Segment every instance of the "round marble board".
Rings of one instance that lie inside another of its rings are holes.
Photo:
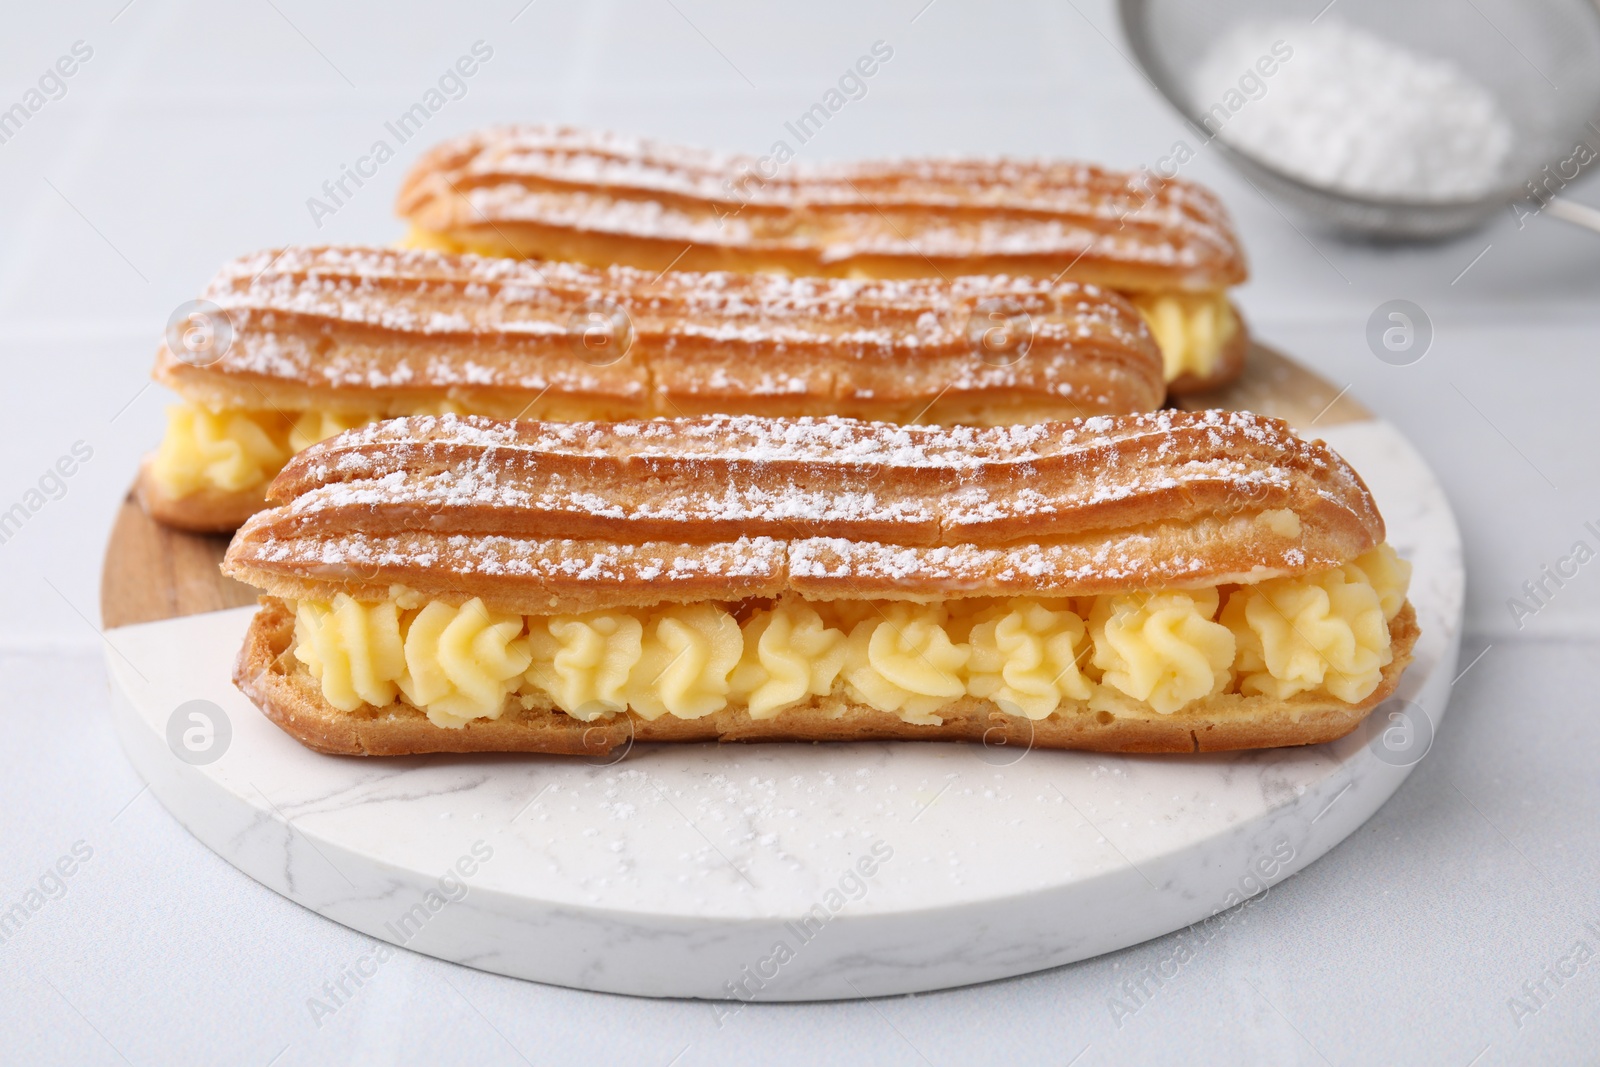
[[[116,726],[127,753],[163,804],[200,840],[254,879],[322,915],[381,940],[487,971],[581,988],[641,995],[778,1000],[849,998],[929,990],[1032,972],[1125,947],[1197,922],[1300,870],[1354,831],[1393,793],[1426,749],[1444,712],[1459,648],[1463,587],[1459,534],[1444,492],[1402,435],[1305,369],[1259,346],[1241,384],[1184,405],[1242,407],[1280,416],[1327,441],[1365,476],[1387,521],[1389,539],[1415,566],[1411,595],[1423,632],[1398,694],[1345,740],[1307,748],[1186,756],[1123,756],[978,745],[898,743],[640,746],[596,760],[518,756],[351,758],[314,754],[274,727],[232,686],[229,675],[252,609],[253,593],[215,573],[224,542],[157,528],[129,502],[109,545],[102,595]]]

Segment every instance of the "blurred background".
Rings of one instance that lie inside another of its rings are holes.
[[[1139,68],[1110,1],[841,0],[789,6],[662,0],[323,4],[311,0],[139,0],[12,6],[0,35],[0,512],[31,494],[45,499],[0,543],[0,701],[11,724],[59,715],[0,758],[0,870],[18,875],[49,861],[74,824],[102,824],[139,786],[106,726],[96,594],[106,533],[170,397],[146,382],[167,316],[193,296],[227,258],[303,241],[387,243],[402,233],[391,206],[401,175],[428,145],[487,122],[552,119],[759,155],[880,41],[893,49],[866,91],[799,149],[801,160],[989,152],[1155,167],[1181,141],[1195,150],[1181,174],[1216,189],[1236,219],[1251,258],[1252,281],[1237,294],[1253,330],[1398,425],[1436,468],[1464,528],[1469,602],[1460,686],[1438,748],[1400,795],[1344,846],[1280,892],[1286,901],[1204,964],[1209,973],[1141,1034],[1115,1037],[1103,1001],[1138,949],[1052,973],[911,1003],[750,1009],[735,1036],[717,1034],[706,1006],[625,1001],[474,975],[474,1002],[537,1024],[516,1042],[532,1056],[546,1039],[563,1053],[663,1064],[785,1058],[818,1026],[882,1062],[1066,1061],[1099,1042],[1084,1063],[1158,1056],[1196,1042],[1197,1059],[1321,1062],[1229,969],[1239,958],[1268,959],[1319,1047],[1340,1062],[1530,1062],[1593,1054],[1600,974],[1583,972],[1537,1018],[1512,1027],[1505,1002],[1581,935],[1571,889],[1596,885],[1591,663],[1600,641],[1600,562],[1566,581],[1532,618],[1516,618],[1508,603],[1577,542],[1600,543],[1592,408],[1600,384],[1600,238],[1547,212],[1496,206],[1480,228],[1422,244],[1365,242],[1322,228],[1230,166]],[[492,1029],[452,1007],[458,1025],[437,1030],[411,1014],[441,999],[429,960],[395,968],[393,994],[313,1035],[298,999],[355,954],[361,941],[250,884],[186,836],[147,797],[126,814],[105,848],[87,911],[54,913],[32,946],[0,945],[0,1060],[10,1040],[28,1049],[26,1060],[117,1062],[384,1062],[392,1054],[518,1063]],[[1486,15],[1514,66],[1535,53],[1532,18],[1512,3],[1431,5],[1440,38]],[[464,91],[403,145],[384,129],[478,42],[493,50]],[[1406,300],[1432,325],[1426,354],[1398,365],[1368,341],[1369,320],[1388,301]],[[382,137],[397,153],[329,216],[307,206]],[[71,972],[76,1002],[102,1006],[103,1043],[38,984]],[[72,75],[8,125],[3,109],[25,101],[63,56]],[[1333,20],[1339,0],[1271,4],[1273,18]],[[1571,180],[1562,196],[1600,206],[1600,165]],[[82,460],[60,488],[40,481],[65,454]],[[35,818],[66,819],[43,840],[22,836]],[[1451,781],[1480,783],[1488,793],[1465,803]],[[118,981],[111,963],[145,976],[136,989]]]

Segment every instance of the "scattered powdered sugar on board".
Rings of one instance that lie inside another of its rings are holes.
[[[1203,117],[1221,103],[1228,116],[1206,122],[1206,127],[1232,146],[1315,185],[1360,196],[1437,201],[1471,199],[1491,193],[1504,179],[1513,141],[1513,128],[1493,95],[1453,63],[1412,50],[1331,18],[1316,26],[1299,23],[1245,23],[1219,38],[1197,67],[1190,88],[1192,104]],[[1282,59],[1271,76],[1261,77],[1256,63],[1268,54]]]

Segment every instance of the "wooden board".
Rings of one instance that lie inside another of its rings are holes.
[[[256,602],[257,590],[222,575],[218,568],[230,539],[224,535],[197,535],[169,528],[149,519],[130,491],[120,507],[107,547],[102,573],[101,592],[102,626],[108,628],[186,616],[252,604]]]
[[[101,616],[106,628],[180,617],[252,604],[256,602],[256,590],[221,575],[218,568],[228,543],[227,536],[190,534],[156,524],[141,509],[130,493],[122,504],[107,547],[101,583]],[[1245,409],[1281,418],[1312,434],[1317,427],[1370,419],[1372,414],[1342,389],[1266,346],[1253,345],[1242,378],[1226,388],[1183,398],[1177,405],[1188,410],[1214,408]]]
[[[1348,394],[1349,385],[1337,386],[1273,349],[1261,344],[1252,344],[1243,374],[1232,384],[1216,390],[1190,395],[1177,400],[1176,406],[1186,410],[1217,408],[1252,411],[1285,420],[1298,429],[1303,436],[1314,436],[1317,428],[1374,418],[1372,412]]]

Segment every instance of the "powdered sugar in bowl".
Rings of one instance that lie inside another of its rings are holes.
[[[1336,0],[1287,5],[1271,0],[1120,0],[1122,24],[1140,64],[1206,145],[1217,148],[1257,186],[1303,216],[1348,231],[1386,237],[1438,237],[1464,230],[1536,192],[1544,200],[1591,165],[1600,168],[1600,8],[1591,0]]]

